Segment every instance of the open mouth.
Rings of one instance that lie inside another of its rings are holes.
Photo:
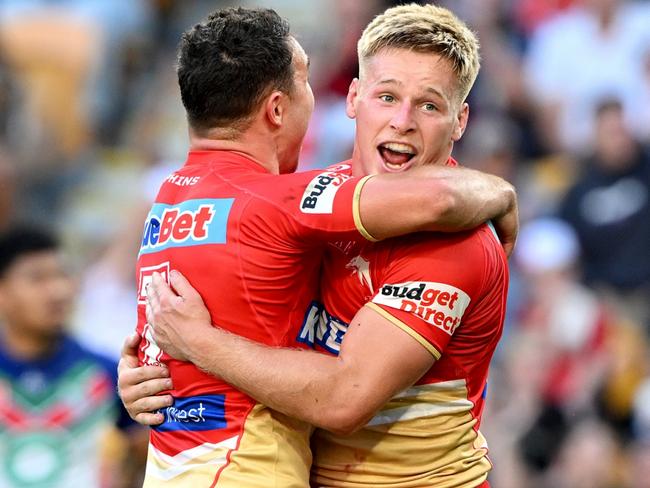
[[[383,143],[378,146],[379,153],[384,163],[385,168],[389,171],[401,171],[405,169],[409,166],[408,164],[416,154],[416,151],[414,147],[408,144],[392,142]]]

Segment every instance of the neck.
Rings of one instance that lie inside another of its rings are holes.
[[[272,174],[279,174],[279,158],[275,139],[266,134],[261,133],[254,125],[245,131],[239,134],[234,138],[224,138],[217,128],[200,135],[190,130],[190,150],[197,151],[210,151],[219,150],[237,152],[253,160]]]
[[[363,166],[361,163],[361,159],[359,151],[356,144],[355,144],[353,149],[353,153],[351,159],[352,173],[354,177],[361,177],[365,176]]]
[[[5,324],[3,338],[6,348],[14,357],[25,360],[33,360],[45,357],[54,351],[60,340],[60,335],[51,335],[26,333],[24,328],[15,327]]]

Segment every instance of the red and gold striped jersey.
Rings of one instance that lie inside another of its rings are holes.
[[[348,324],[362,304],[373,309],[422,344],[437,359],[432,368],[414,385],[389,401],[367,425],[353,435],[343,437],[317,429],[312,439],[314,458],[311,486],[342,487],[475,487],[484,482],[491,466],[487,458],[487,445],[479,429],[484,402],[489,364],[501,334],[505,311],[508,277],[506,257],[491,227],[485,225],[473,231],[454,234],[422,233],[374,244],[340,242],[331,246],[324,266],[322,292],[324,308],[314,305],[299,335],[299,341],[336,355]]]
[[[180,270],[200,293],[212,315],[213,322],[226,329],[253,340],[273,346],[292,346],[307,307],[316,296],[324,242],[331,240],[361,240],[366,233],[361,226],[358,211],[358,195],[365,179],[351,178],[349,165],[343,164],[323,170],[287,175],[271,175],[255,162],[237,153],[222,151],[190,152],[184,166],[165,180],[146,220],[136,273],[138,284],[138,330],[143,337],[140,348],[140,360],[145,364],[167,363],[173,381],[175,404],[163,411],[165,421],[151,431],[145,486],[196,487],[268,487],[271,479],[276,486],[301,488],[307,485],[311,458],[309,447],[310,426],[272,411],[224,382],[201,371],[193,365],[170,358],[158,348],[146,323],[145,310],[146,286],[155,270],[167,276],[172,269]]]

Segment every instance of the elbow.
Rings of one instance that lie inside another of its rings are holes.
[[[337,435],[350,435],[356,432],[364,426],[372,417],[374,413],[364,408],[350,404],[338,408],[331,411],[327,418],[320,421],[318,426]]]
[[[517,208],[518,204],[517,198],[517,193],[515,188],[512,184],[508,183],[504,186],[504,197],[507,203],[507,211]]]
[[[498,204],[498,206],[501,210],[501,215],[505,215],[517,207],[517,193],[515,187],[509,182],[500,177],[493,176],[496,182],[492,185],[492,189],[491,193],[494,199]]]

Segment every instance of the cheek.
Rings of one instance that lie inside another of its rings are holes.
[[[23,293],[20,291],[14,291],[5,303],[4,311],[9,319],[17,320],[21,321],[26,319],[30,321],[44,314],[45,307],[39,296],[28,293]]]
[[[391,120],[395,110],[391,107],[375,106],[374,107],[371,106],[365,107],[360,117],[363,124],[375,132],[378,132],[390,125]]]
[[[315,106],[315,99],[310,85],[308,85],[308,90],[309,104],[312,112]]]
[[[371,117],[367,117],[357,117],[356,122],[356,131],[357,139],[362,145],[362,149],[365,151],[374,151],[376,148],[375,143],[379,132],[376,125]]]
[[[442,124],[431,127],[425,132],[424,140],[428,141],[427,148],[433,152],[437,152],[444,148],[452,141],[453,131],[453,127],[447,124]]]

